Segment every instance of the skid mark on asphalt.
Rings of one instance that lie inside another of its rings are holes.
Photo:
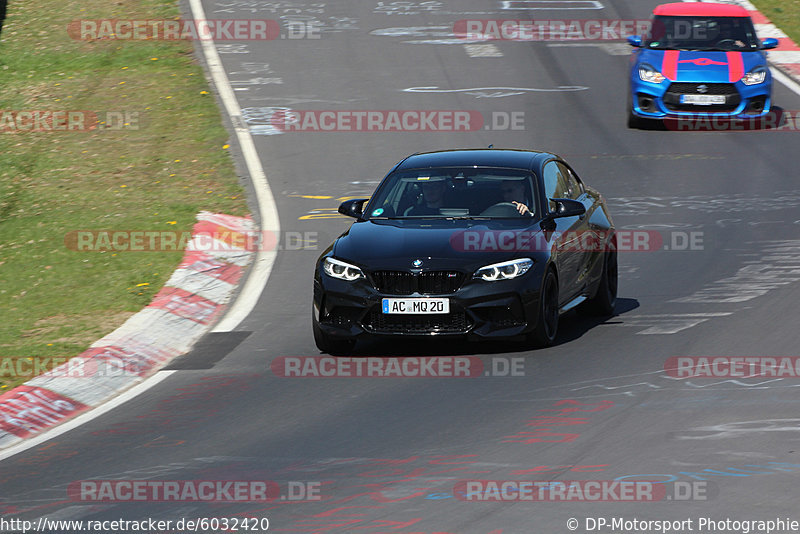
[[[158,465],[152,465],[130,470],[100,473],[86,477],[86,480],[157,480],[166,477],[178,477],[208,469],[221,464],[235,464],[251,460],[251,457],[228,456],[198,457],[179,462],[174,462]],[[67,482],[16,494],[11,498],[0,498],[0,503],[5,506],[16,505],[23,507],[37,508],[49,505],[57,505],[68,497],[68,488],[72,482]],[[95,506],[115,506],[102,504],[72,505],[58,509],[63,510],[74,508],[72,512],[64,512],[78,514],[80,508],[85,511]],[[48,511],[48,518],[53,515]]]

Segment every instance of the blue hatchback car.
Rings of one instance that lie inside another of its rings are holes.
[[[744,8],[734,5],[696,2],[690,3],[679,2],[661,5],[654,10],[651,29],[648,36],[630,36],[627,41],[635,48],[631,58],[628,126],[633,128],[642,126],[649,120],[677,119],[691,117],[700,114],[721,117],[741,117],[752,118],[766,115],[770,111],[772,80],[764,50],[775,48],[778,44],[777,39],[758,40],[752,20]]]

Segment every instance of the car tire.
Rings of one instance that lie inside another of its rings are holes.
[[[627,126],[631,129],[650,129],[655,122],[651,119],[644,118],[634,114],[633,98],[632,94],[629,90],[627,101],[627,108],[628,112],[627,119]]]
[[[351,339],[344,339],[334,338],[324,333],[320,327],[316,320],[313,323],[313,332],[315,344],[320,351],[334,356],[341,355],[349,355],[354,349],[356,341]]]
[[[627,100],[627,111],[628,109],[627,118],[627,127],[633,129],[637,129],[641,127],[641,120],[638,116],[634,114],[633,109],[633,103],[632,94],[629,90]]]
[[[618,275],[617,254],[615,250],[610,250],[605,253],[603,260],[603,269],[600,281],[595,296],[584,303],[581,307],[581,311],[589,315],[602,316],[609,316],[614,314],[616,304],[618,284]]]
[[[549,346],[553,344],[557,336],[559,316],[558,291],[558,281],[555,273],[552,269],[548,269],[543,279],[540,295],[539,312],[537,322],[533,331],[527,336],[529,343],[538,348]]]
[[[642,129],[644,126],[644,120],[636,115],[630,110],[628,114],[627,124],[628,128],[635,129]]]

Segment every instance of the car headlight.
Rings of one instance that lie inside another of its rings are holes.
[[[323,269],[325,273],[334,278],[340,279],[348,281],[353,281],[365,276],[359,267],[330,257],[326,257],[323,263]]]
[[[639,66],[639,76],[641,80],[652,83],[659,83],[663,82],[666,78],[662,74],[649,64],[644,63]]]
[[[756,85],[764,82],[766,78],[767,72],[766,67],[762,66],[757,66],[740,79],[746,85]]]
[[[479,278],[488,281],[492,281],[512,279],[522,275],[529,270],[534,261],[529,258],[522,258],[504,262],[488,265],[477,270],[474,275],[474,278]]]

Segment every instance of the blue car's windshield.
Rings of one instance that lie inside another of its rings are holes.
[[[667,50],[731,51],[742,51],[757,50],[760,44],[750,17],[711,17],[689,16],[656,16],[653,20],[652,28],[645,42],[645,48]]]
[[[366,216],[372,218],[410,219],[415,218],[514,218],[535,216],[536,211],[529,172],[514,169],[492,168],[448,168],[407,169],[393,173],[384,180],[367,206]]]

